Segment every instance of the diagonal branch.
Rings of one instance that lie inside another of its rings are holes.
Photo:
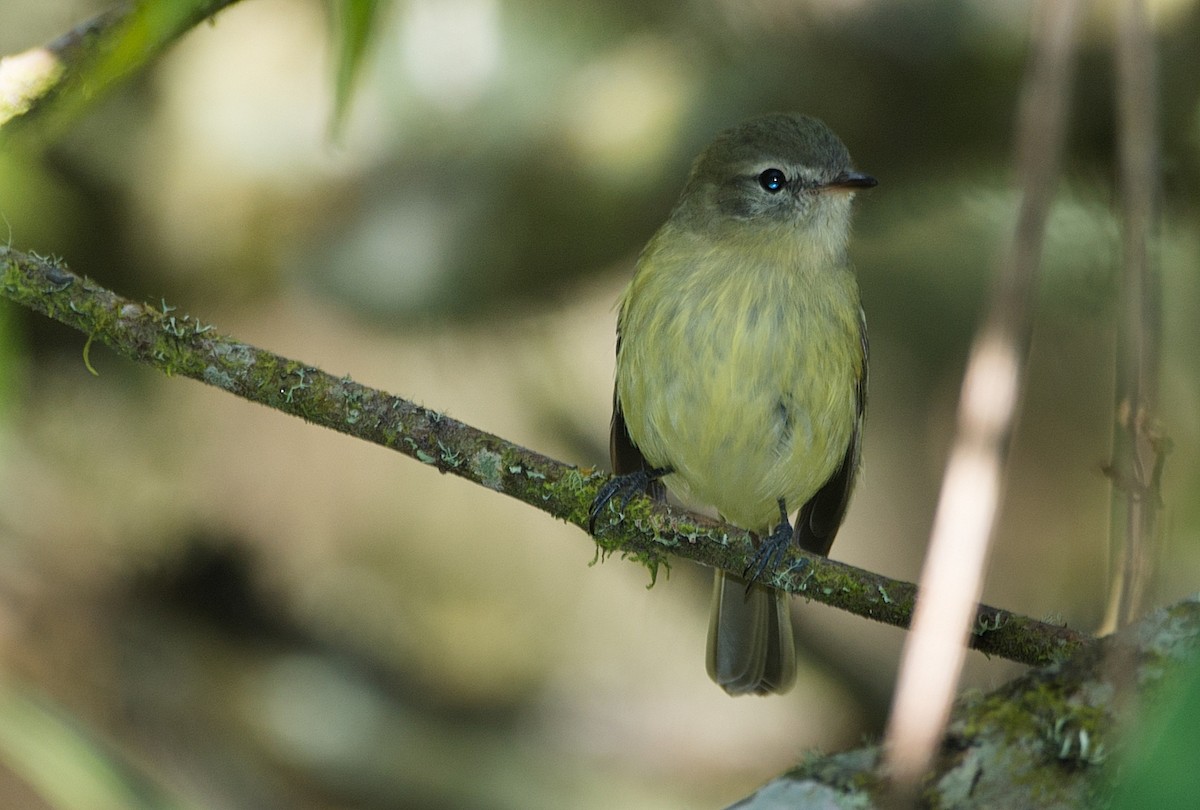
[[[587,527],[589,506],[607,476],[594,469],[570,466],[401,398],[219,334],[212,327],[166,306],[153,307],[127,300],[85,278],[72,274],[62,262],[0,246],[0,294],[90,336],[86,346],[97,340],[124,357],[174,375],[192,378],[271,408],[402,453],[438,469],[508,495],[579,528]],[[617,552],[646,564],[653,574],[669,554],[736,573],[745,570],[755,552],[749,534],[741,529],[636,497],[620,514],[610,506],[602,516],[597,541],[602,557]],[[916,596],[916,586],[793,549],[770,585],[885,623],[907,628]],[[1048,663],[1072,652],[1091,641],[1085,634],[979,604],[970,645],[982,652],[1029,664]]]
[[[77,103],[93,98],[155,57],[186,32],[238,0],[191,0],[187,3],[146,3],[124,2],[63,34],[48,44],[0,59],[0,127],[6,132],[43,110],[53,111],[62,97],[79,95],[71,101]]]

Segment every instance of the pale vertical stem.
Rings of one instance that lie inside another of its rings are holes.
[[[905,647],[885,743],[885,765],[899,799],[913,798],[936,752],[956,690],[976,604],[980,596],[995,518],[1002,493],[1002,471],[1019,402],[1024,361],[1031,327],[1031,302],[1047,219],[1055,188],[1065,130],[1078,7],[1078,0],[1042,0],[1036,5],[1033,21],[1033,53],[1027,69],[1017,120],[1016,179],[1022,197],[1011,244],[999,263],[986,318],[972,347],[961,392],[955,439],[943,481],[911,631]]]
[[[1159,506],[1158,473],[1161,469],[1160,446],[1155,429],[1161,332],[1161,289],[1157,265],[1151,247],[1157,212],[1158,176],[1157,96],[1153,39],[1142,0],[1121,0],[1116,19],[1116,94],[1118,122],[1118,155],[1123,231],[1123,264],[1117,338],[1117,361],[1113,438],[1110,565],[1113,578],[1106,630],[1127,624],[1139,615],[1152,572]]]

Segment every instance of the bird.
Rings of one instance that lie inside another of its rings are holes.
[[[640,253],[632,279],[620,300],[610,450],[614,475],[599,491],[590,508],[590,531],[610,501],[625,505],[637,492],[664,499],[666,489],[686,502],[712,506],[723,520],[753,533],[758,545],[750,566],[741,574],[715,572],[706,657],[708,675],[730,695],[784,693],[795,683],[796,663],[789,596],[766,583],[791,544],[825,557],[844,518],[860,464],[868,378],[868,339],[857,280],[847,257],[853,196],[878,181],[854,168],[846,146],[820,119],[797,113],[774,113],[753,118],[718,134],[693,162],[682,192],[666,220]]]

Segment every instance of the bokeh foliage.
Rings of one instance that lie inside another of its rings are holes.
[[[864,481],[833,555],[898,577],[917,575],[967,344],[1014,206],[1009,180],[1013,111],[1025,56],[1027,4],[920,0],[851,3],[426,0],[333,3],[242,0],[135,72],[147,42],[118,49],[83,86],[124,79],[40,132],[31,120],[0,154],[0,210],[14,246],[54,255],[126,295],[167,302],[246,339],[382,386],[572,462],[604,464],[614,299],[637,251],[671,205],[692,155],[717,129],[767,109],[799,109],[825,118],[882,186],[861,198],[853,248],[871,328],[874,362]],[[703,678],[704,575],[681,567],[651,592],[633,566],[587,569],[592,550],[581,537],[413,468],[94,353],[98,381],[83,368],[80,337],[0,303],[0,550],[6,565],[0,663],[10,672],[115,738],[164,780],[203,802],[226,806],[683,807],[731,801],[786,765],[803,745],[846,746],[880,726],[900,635],[796,605],[808,666],[797,694],[773,703],[725,702]],[[987,601],[1088,629],[1102,614],[1115,280],[1120,247],[1115,212],[1111,22],[1098,7],[1085,28],[1064,180],[1049,232],[1028,391]],[[1164,326],[1163,421],[1177,448],[1168,462],[1160,601],[1193,591],[1200,567],[1197,449],[1198,235],[1200,7],[1182,0],[1154,6],[1162,85]],[[0,53],[15,53],[51,39],[105,6],[66,0],[11,3],[0,12]],[[193,3],[142,3],[145,19],[184,21]],[[994,685],[1012,670],[973,661],[972,683]],[[465,555],[481,567],[464,582],[455,563]]]

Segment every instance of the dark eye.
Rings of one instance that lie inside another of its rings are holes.
[[[774,194],[780,191],[786,186],[788,181],[784,172],[776,168],[769,168],[762,172],[757,178],[760,185],[763,189],[769,193]]]

